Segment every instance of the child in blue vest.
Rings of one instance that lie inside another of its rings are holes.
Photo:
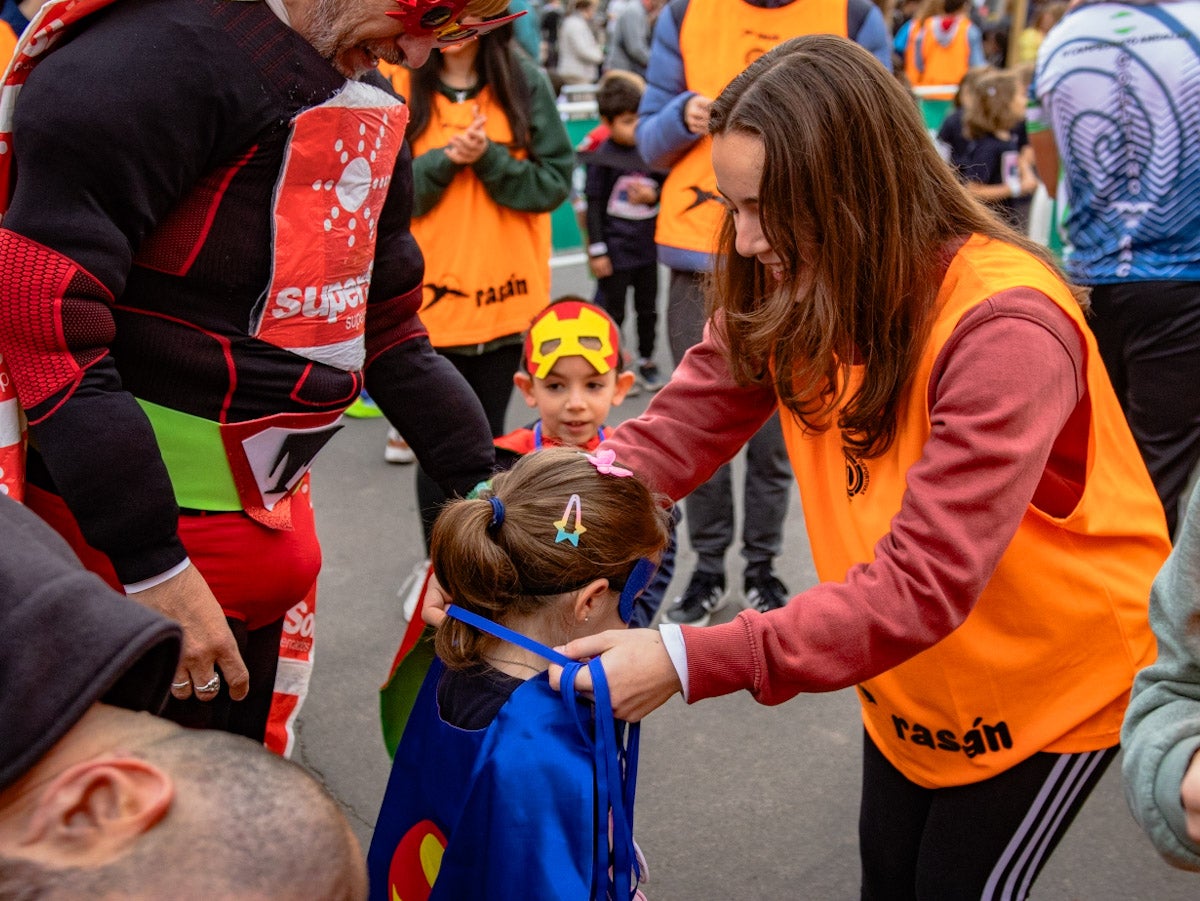
[[[368,859],[372,899],[634,898],[645,871],[631,839],[637,727],[614,721],[598,663],[589,674],[600,682],[594,704],[575,696],[572,686],[578,666],[550,649],[573,638],[624,626],[631,618],[636,596],[649,582],[668,539],[668,517],[657,497],[609,454],[552,448],[522,457],[476,499],[451,501],[435,524],[431,549],[435,578],[454,602],[435,637],[436,659],[426,678],[398,747]],[[550,661],[566,666],[561,693],[551,688],[545,671]]]

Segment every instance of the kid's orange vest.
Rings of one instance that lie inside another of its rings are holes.
[[[957,91],[957,87],[968,70],[970,57],[969,34],[970,20],[963,15],[958,18],[956,30],[949,45],[943,46],[934,36],[935,27],[941,16],[928,18],[921,26],[922,35],[920,49],[924,67],[922,72],[914,72],[916,79],[914,85],[930,86],[947,85],[952,87],[949,91],[938,95],[938,99],[953,99]]]
[[[714,100],[737,75],[759,56],[786,40],[801,35],[826,33],[847,37],[848,0],[797,0],[781,8],[762,8],[737,0],[690,0],[680,30],[679,39],[687,88]],[[705,253],[713,252],[723,214],[710,157],[711,139],[705,134],[673,166],[661,190],[655,241],[660,244]]]
[[[551,218],[549,213],[523,213],[497,204],[468,166],[457,173],[433,210],[412,220],[412,231],[425,257],[424,299],[420,314],[434,346],[445,347],[480,344],[525,331],[533,317],[550,301]],[[475,97],[459,104],[436,94],[429,126],[413,144],[414,158],[433,148],[444,147],[452,136],[465,132],[474,118],[476,105],[487,118],[486,131],[491,141],[506,146],[512,141],[511,126],[488,86]],[[409,71],[401,69],[387,72],[399,94],[409,95]],[[525,151],[512,151],[515,157],[525,158]]]
[[[951,263],[937,299],[940,310],[924,354],[901,403],[896,442],[881,458],[848,459],[838,428],[807,435],[795,417],[783,416],[785,438],[800,487],[816,568],[822,580],[841,580],[852,566],[873,561],[875,544],[887,534],[906,490],[906,472],[920,457],[931,430],[927,399],[930,372],[938,354],[963,315],[991,295],[1017,286],[1044,292],[1073,319],[1086,342],[1086,375],[1091,414],[1086,482],[1081,501],[1070,515],[1057,519],[1031,505],[972,612],[958,629],[934,646],[859,687],[865,728],[886,757],[914,783],[932,788],[972,783],[994,776],[1038,752],[1073,753],[1116,745],[1134,673],[1154,659],[1155,644],[1146,619],[1150,585],[1170,549],[1161,506],[1107,377],[1093,337],[1067,287],[1037,260],[1013,246],[976,236],[966,243]]]

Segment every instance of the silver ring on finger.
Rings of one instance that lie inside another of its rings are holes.
[[[194,690],[198,693],[204,693],[215,692],[219,689],[221,680],[219,674],[216,674],[208,681],[202,684],[198,684],[194,686]]]
[[[179,682],[172,682],[170,687],[174,690],[183,690],[192,684],[191,679],[185,679]]]

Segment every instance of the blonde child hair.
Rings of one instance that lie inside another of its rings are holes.
[[[1015,99],[1021,94],[1021,75],[1015,70],[993,70],[981,76],[975,83],[973,102],[964,107],[964,129],[966,136],[973,139],[1010,130],[1022,121],[1022,117],[1014,112]]]

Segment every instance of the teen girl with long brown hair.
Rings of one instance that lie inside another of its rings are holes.
[[[608,632],[571,643],[565,651],[575,658],[602,654],[618,716],[638,720],[681,690],[689,702],[746,689],[766,705],[807,693],[857,687],[865,726],[860,834],[864,898],[1022,898],[1113,756],[1134,673],[1154,656],[1145,610],[1149,587],[1169,548],[1162,511],[1099,359],[1081,301],[1042,249],[1016,233],[967,192],[937,153],[910,98],[870,54],[841,37],[809,36],[787,42],[757,60],[722,93],[712,107],[713,163],[727,208],[708,331],[641,418],[621,425],[605,445],[673,499],[681,497],[730,457],[779,408],[820,583],[765,615],[751,609],[719,627]]]

